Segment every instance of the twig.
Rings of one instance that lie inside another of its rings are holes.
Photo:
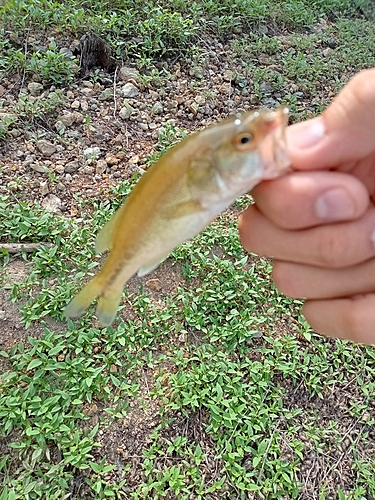
[[[26,71],[26,62],[28,46],[28,39],[30,31],[30,28],[27,29],[27,30],[25,42],[24,55],[24,66],[23,71],[20,88],[19,95],[20,96],[25,79]]]
[[[0,243],[0,251],[4,249],[8,252],[12,254],[14,254],[22,252],[22,251],[27,252],[32,252],[39,249],[43,247],[51,248],[53,245],[52,243],[42,242],[38,243]]]
[[[114,103],[114,109],[113,116],[116,117],[117,106],[116,91],[116,85],[117,73],[118,67],[116,64],[116,67],[114,77],[113,89]]]

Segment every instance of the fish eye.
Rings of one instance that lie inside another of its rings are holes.
[[[244,132],[244,133],[238,135],[236,140],[238,147],[246,149],[253,141],[253,136],[252,134],[248,132]]]

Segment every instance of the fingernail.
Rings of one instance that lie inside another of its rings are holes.
[[[293,148],[302,149],[307,149],[317,145],[320,140],[324,137],[325,133],[325,128],[323,120],[321,117],[318,117],[298,124],[290,127],[290,131],[288,135],[288,141]]]
[[[355,214],[356,208],[353,201],[345,190],[341,188],[335,188],[325,192],[317,198],[315,205],[315,210],[316,214],[320,219],[328,221],[335,221],[351,219]]]

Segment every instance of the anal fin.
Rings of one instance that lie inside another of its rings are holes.
[[[95,253],[101,253],[108,249],[110,249],[112,245],[112,239],[116,224],[119,218],[121,212],[121,208],[119,208],[101,229],[97,235],[95,243]]]

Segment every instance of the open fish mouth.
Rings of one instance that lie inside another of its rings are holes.
[[[279,176],[290,170],[290,164],[291,164],[286,142],[286,136],[285,132],[288,121],[289,110],[285,106],[281,106],[276,110],[268,114],[266,121],[266,126],[269,131],[259,146],[260,154],[263,162],[264,174],[264,179],[271,179]]]

